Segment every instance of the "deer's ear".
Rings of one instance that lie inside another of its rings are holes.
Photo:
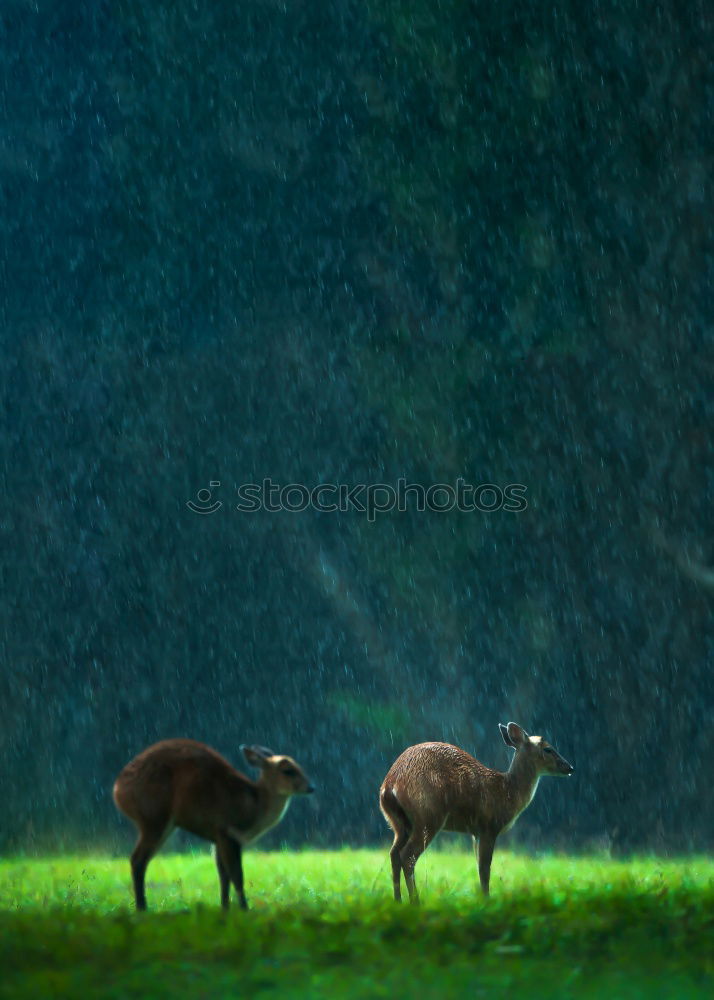
[[[509,722],[507,726],[507,733],[513,747],[517,748],[525,743],[528,739],[528,735],[524,729],[514,722]]]
[[[266,760],[274,755],[271,750],[261,746],[255,745],[250,746],[242,744],[240,748],[247,762],[252,766],[258,768],[262,767]]]
[[[502,736],[504,742],[507,746],[511,748],[515,748],[515,746],[511,740],[509,736],[507,727],[499,723],[499,729]]]

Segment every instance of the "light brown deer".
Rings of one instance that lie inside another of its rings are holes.
[[[500,833],[511,828],[520,814],[533,799],[541,775],[570,776],[574,769],[541,736],[530,736],[517,723],[509,722],[507,726],[499,725],[505,744],[516,751],[507,773],[487,768],[465,751],[450,744],[435,742],[408,747],[392,765],[380,789],[380,808],[395,834],[390,854],[395,901],[401,901],[401,874],[403,870],[410,902],[419,903],[414,874],[417,860],[440,830],[471,834],[478,847],[478,864],[481,887],[485,895],[489,894],[490,869],[496,839]]]
[[[242,909],[248,909],[243,884],[242,849],[281,821],[293,795],[311,793],[314,789],[301,768],[291,757],[276,754],[262,746],[240,746],[246,761],[261,771],[256,782],[234,768],[216,751],[204,744],[188,739],[169,739],[150,746],[128,763],[116,779],[113,790],[116,806],[138,827],[139,837],[130,859],[137,910],[146,910],[144,880],[148,863],[176,826],[215,843],[222,907],[229,908],[231,881],[236,889]]]

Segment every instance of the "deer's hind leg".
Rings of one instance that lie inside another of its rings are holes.
[[[394,839],[390,852],[394,900],[401,903],[401,878],[402,866],[401,853],[408,840],[411,829],[408,817],[399,804],[393,792],[387,789],[383,789],[380,798],[380,806],[383,813],[394,833]]]
[[[395,901],[401,902],[401,879],[402,865],[401,854],[404,847],[408,840],[409,834],[409,830],[405,826],[394,830],[394,841],[390,852],[390,856],[394,897]]]
[[[419,895],[416,886],[414,874],[416,863],[441,828],[441,824],[425,819],[420,819],[419,823],[415,823],[401,851],[400,856],[406,884],[411,904],[419,904]]]
[[[145,875],[148,864],[172,831],[173,825],[168,821],[165,826],[158,833],[149,829],[140,829],[138,840],[130,857],[130,861],[135,900],[137,910],[143,911],[147,908],[145,892]]]

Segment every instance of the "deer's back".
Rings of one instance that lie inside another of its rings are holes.
[[[127,764],[115,781],[114,796],[119,808],[134,820],[159,824],[169,817],[174,824],[197,834],[212,839],[215,828],[229,822],[242,825],[241,819],[254,809],[257,795],[253,782],[230,765],[228,761],[207,745],[188,739],[171,739],[150,746]]]
[[[464,750],[448,743],[430,742],[408,747],[393,764],[383,782],[383,787],[392,793],[412,823],[427,815],[448,830],[462,831],[480,828],[489,820],[493,786],[498,780],[498,772],[486,767]]]
[[[424,781],[441,783],[447,780],[458,783],[471,780],[475,777],[484,777],[492,772],[467,752],[451,744],[440,742],[426,742],[409,747],[398,757],[390,769],[384,781],[385,785],[405,788],[416,787]]]
[[[206,745],[196,741],[187,739],[168,739],[152,745],[141,752],[126,765],[117,778],[117,785],[129,788],[130,785],[145,786],[159,782],[163,785],[171,782],[179,775],[193,772],[202,774],[209,778],[239,773],[220,754]]]

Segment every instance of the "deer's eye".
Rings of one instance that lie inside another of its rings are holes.
[[[554,752],[553,748],[549,747],[544,747],[542,752],[549,754],[554,754]]]
[[[288,767],[281,770],[283,775],[287,777],[293,778],[298,776],[298,771],[294,768]]]

